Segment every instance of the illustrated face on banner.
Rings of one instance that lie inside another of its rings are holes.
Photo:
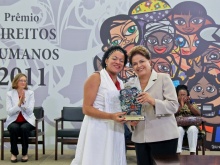
[[[206,53],[205,56],[205,61],[203,62],[208,63],[216,63],[216,64],[220,62],[220,49],[215,48],[213,47],[214,48],[209,48]]]
[[[202,25],[212,24],[214,21],[208,16],[205,8],[200,4],[196,2],[186,1],[178,4],[173,8],[171,14],[168,18],[171,20],[173,25],[179,33],[187,35],[197,34],[199,30],[204,26]]]
[[[217,71],[218,69],[220,72],[220,49],[216,47],[211,46],[201,55],[203,58],[203,60],[202,67],[208,69],[208,71],[210,70],[214,70],[213,69]]]
[[[196,34],[190,35],[188,35],[178,34],[175,39],[175,43],[180,49],[180,54],[184,59],[184,56],[189,56],[193,54],[196,50],[199,45],[200,42]]]
[[[151,33],[148,38],[147,38],[145,42],[146,46],[151,53],[161,55],[166,54],[170,52],[171,52],[172,49],[174,45],[173,39],[172,35],[171,35],[167,32],[161,31],[158,31]]]
[[[167,59],[163,58],[154,58],[152,59],[151,60],[152,67],[156,72],[161,73],[166,73],[170,75],[171,77],[172,75],[172,68],[171,64]]]
[[[191,95],[192,99],[194,99],[198,101],[200,100],[200,103],[203,99],[203,102],[209,101],[217,97],[219,92],[219,90],[217,84],[218,83],[214,83],[215,81],[215,79],[214,78],[214,82],[210,82],[210,80],[207,80],[206,76],[202,76],[202,78],[196,83],[192,86],[189,92],[190,92],[190,97]]]
[[[139,24],[136,23],[130,16],[126,15],[116,15],[105,20],[102,25],[100,31],[100,37],[103,43],[102,50],[105,52],[110,46],[114,46],[118,45],[125,49],[129,53],[130,49],[139,44],[140,40],[140,36],[141,34]],[[122,80],[126,81],[130,78],[135,76],[135,74],[133,71],[133,69],[128,66],[125,66],[123,70],[119,73],[118,77]],[[99,63],[100,59],[96,56],[94,59],[94,66],[96,70],[100,70]]]
[[[175,26],[177,30],[183,34],[194,34],[203,26],[204,22],[204,18],[202,17],[195,17],[189,13],[188,15],[177,15],[177,14],[173,16],[173,21]]]
[[[105,51],[109,48],[107,47],[118,45],[125,49],[128,52],[133,47],[138,44],[140,37],[140,33],[138,24],[137,24],[127,15],[118,15],[109,18],[103,22],[103,23],[100,30],[100,35],[103,45],[102,50]]]
[[[201,62],[202,60],[201,67],[204,69],[202,70],[206,70],[211,74],[215,75],[219,73],[220,73],[220,29],[219,25],[210,25],[208,26],[207,26],[203,29],[201,31],[199,36],[201,39],[206,41],[209,46],[201,55]]]
[[[112,26],[114,26],[111,30],[110,29],[110,34],[111,38],[109,40],[111,45],[118,45],[120,46],[129,52],[130,49],[136,45],[139,39],[139,31],[135,23],[131,20],[126,21],[122,21],[118,20],[119,21],[114,21]],[[117,26],[114,25],[119,25]]]

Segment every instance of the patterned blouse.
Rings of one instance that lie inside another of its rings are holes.
[[[193,113],[192,113],[187,105],[188,104],[184,104],[184,105],[180,110],[179,112],[175,114],[176,118],[178,116],[194,116]],[[200,111],[197,105],[197,103],[196,105],[194,101],[192,104],[193,107],[199,111]]]

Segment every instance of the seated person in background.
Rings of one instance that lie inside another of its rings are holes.
[[[175,114],[176,118],[178,116],[200,116],[201,114],[199,110],[197,105],[190,99],[189,92],[186,85],[178,85],[176,88],[177,95],[179,104],[179,107],[177,113]],[[185,134],[185,132],[187,133],[190,155],[194,155],[195,154],[196,150],[198,135],[199,128],[197,126],[191,125],[193,126],[181,127],[183,126],[178,126],[180,134],[178,141],[177,152],[177,153],[181,153],[182,152],[182,148],[183,138]]]
[[[35,117],[33,112],[35,100],[34,97],[34,92],[30,90],[28,90],[27,83],[27,78],[26,74],[18,73],[15,77],[12,82],[12,90],[11,90],[7,92],[6,101],[6,105],[7,117],[5,125],[10,133],[11,155],[11,162],[16,164],[17,160],[17,156],[19,153],[17,143],[18,145],[18,139],[19,135],[21,137],[22,153],[22,157],[21,161],[23,162],[27,162],[28,160],[28,140],[31,129],[32,131],[35,127]]]

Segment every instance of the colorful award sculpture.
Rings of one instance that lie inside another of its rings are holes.
[[[126,120],[143,120],[145,119],[144,116],[141,115],[141,109],[142,105],[138,103],[136,99],[138,95],[141,92],[135,87],[131,87],[133,88],[127,88],[120,90],[120,94],[119,99],[120,99],[121,107],[123,112],[126,112],[126,115],[124,116]]]

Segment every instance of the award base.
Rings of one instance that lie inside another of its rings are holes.
[[[137,120],[145,120],[145,116],[139,115],[124,115],[125,120],[131,121],[135,120],[139,121]]]

